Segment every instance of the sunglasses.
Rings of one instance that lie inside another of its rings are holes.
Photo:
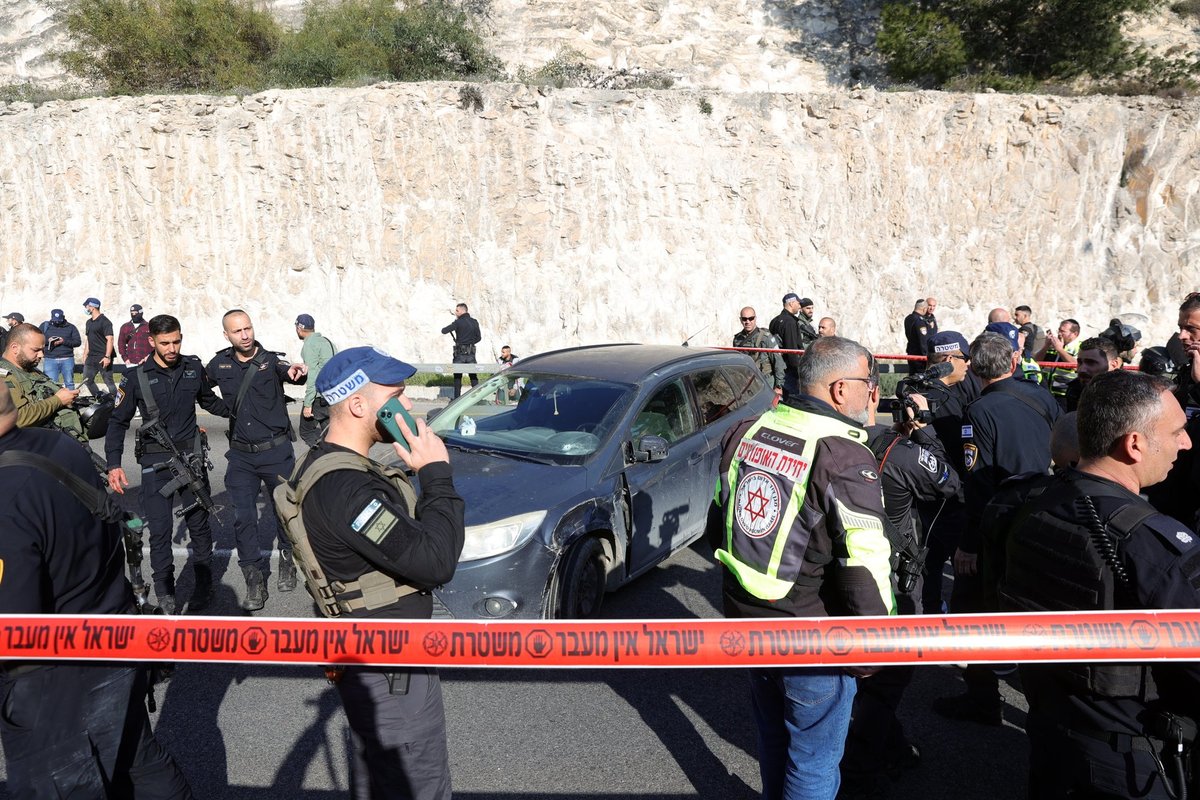
[[[742,316],[741,315],[740,320],[744,322],[747,321],[752,321],[756,319],[756,316]]]

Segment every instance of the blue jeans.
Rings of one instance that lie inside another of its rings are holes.
[[[839,763],[844,749],[856,688],[855,678],[838,669],[794,668],[752,669],[749,674],[754,715],[758,730],[758,743],[763,800],[834,800],[840,785]]]
[[[52,380],[63,385],[69,389],[74,389],[74,357],[63,357],[61,358],[43,358],[42,365],[43,372]]]

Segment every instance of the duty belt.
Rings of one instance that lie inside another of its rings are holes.
[[[152,441],[147,441],[141,448],[142,455],[153,454],[160,454],[169,453],[170,450]],[[195,447],[194,441],[189,440],[187,441],[179,441],[175,442],[176,447],[183,453],[191,452]]]
[[[232,449],[242,452],[255,453],[263,452],[292,441],[288,435],[285,433],[267,441],[256,443],[247,443],[236,440],[230,440],[229,444]]]
[[[1107,731],[1084,727],[1068,727],[1060,725],[1058,727],[1068,738],[1087,739],[1105,744],[1117,753],[1127,753],[1138,751],[1155,754],[1161,753],[1167,744],[1161,739],[1143,734],[1139,735]]]

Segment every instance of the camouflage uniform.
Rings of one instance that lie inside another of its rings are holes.
[[[752,352],[747,354],[753,359],[772,387],[781,390],[784,386],[786,365],[781,353]],[[779,349],[780,345],[778,339],[768,331],[762,328],[756,328],[752,332],[740,331],[733,336],[733,346],[739,348],[752,348]]]
[[[0,375],[7,384],[17,411],[17,427],[43,427],[61,430],[87,446],[87,439],[80,416],[72,407],[63,405],[55,395],[62,387],[39,370],[28,371],[21,369],[8,360],[0,358]]]

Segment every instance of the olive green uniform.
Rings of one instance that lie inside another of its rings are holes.
[[[17,409],[17,427],[43,427],[61,430],[87,445],[87,440],[79,414],[71,406],[65,406],[55,395],[62,387],[39,370],[28,371],[21,369],[8,360],[0,358],[0,375],[8,386],[10,394]]]

